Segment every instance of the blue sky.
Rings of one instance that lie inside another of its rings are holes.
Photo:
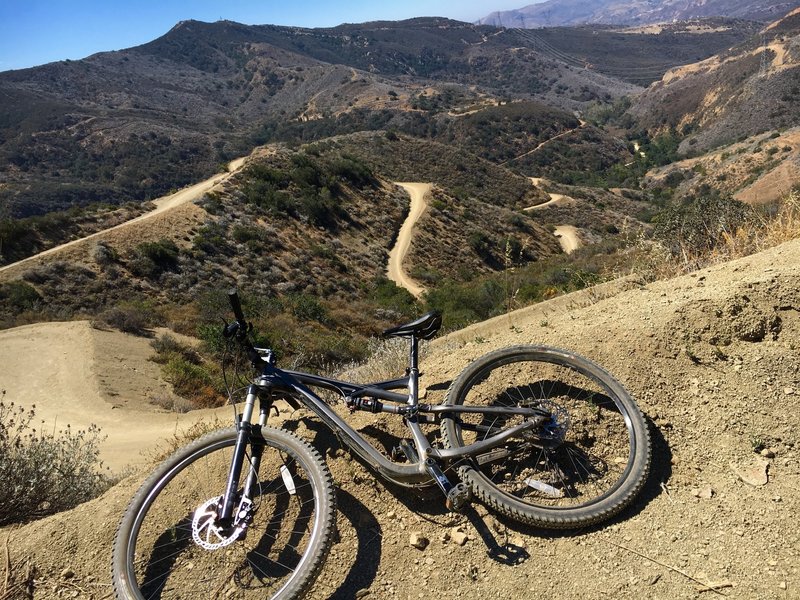
[[[420,16],[442,16],[465,21],[474,21],[494,11],[520,8],[538,0],[337,0],[182,0],[143,0],[137,1],[115,0],[0,0],[0,71],[23,68],[63,59],[78,59],[100,51],[121,49],[145,43],[162,35],[180,20],[193,19],[207,21],[226,19],[249,24],[270,24],[312,27],[328,27],[347,22],[354,23],[376,20],[397,20]]]

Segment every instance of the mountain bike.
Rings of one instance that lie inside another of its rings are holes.
[[[400,378],[365,385],[278,367],[271,349],[254,347],[237,292],[228,294],[235,321],[224,326],[224,335],[254,369],[235,426],[204,435],[173,454],[146,479],[130,503],[119,526],[113,549],[113,585],[118,598],[294,598],[302,596],[316,579],[332,543],[335,524],[335,494],[331,475],[319,450],[291,432],[266,425],[280,398],[295,408],[304,406],[330,428],[359,459],[380,476],[401,486],[433,485],[440,489],[448,509],[458,511],[474,499],[522,523],[551,528],[583,527],[608,519],[630,504],[645,482],[651,458],[650,436],[642,413],[621,384],[599,365],[568,351],[542,346],[516,346],[494,351],[470,363],[452,383],[442,404],[420,403],[419,341],[433,339],[442,323],[437,311],[383,332],[386,336],[404,338],[409,342],[408,369]],[[395,414],[405,422],[409,434],[392,457],[380,452],[321,397],[332,392],[352,411]],[[437,425],[440,436],[429,437]]]

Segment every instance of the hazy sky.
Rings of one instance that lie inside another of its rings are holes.
[[[440,16],[472,22],[494,11],[521,8],[537,0],[319,0],[140,0],[0,0],[0,71],[23,68],[63,59],[79,59],[100,51],[115,50],[143,44],[164,34],[179,21],[189,19],[212,21],[224,19],[250,24],[269,24],[323,27],[377,20],[397,20],[421,16]]]

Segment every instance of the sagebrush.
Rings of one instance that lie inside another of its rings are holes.
[[[0,526],[29,521],[72,508],[99,495],[113,483],[108,476],[102,473],[102,463],[99,458],[99,447],[102,437],[99,429],[93,425],[86,430],[73,430],[67,425],[63,430],[49,432],[35,425],[35,407],[28,410],[5,400],[5,390],[0,397],[0,507]]]

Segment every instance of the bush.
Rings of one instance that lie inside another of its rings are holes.
[[[22,281],[10,281],[12,282],[0,285],[0,300],[6,301],[10,307],[16,311],[20,311],[32,309],[41,298],[37,291],[30,285]]]
[[[195,407],[208,407],[220,405],[223,399],[221,382],[216,370],[205,363],[199,353],[192,347],[181,343],[169,335],[164,335],[152,341],[151,345],[157,353],[153,360],[162,365],[162,369],[165,379],[171,383],[176,394],[186,399]],[[181,413],[189,409],[183,405]],[[172,409],[177,410],[173,399]]]
[[[100,430],[93,425],[87,430],[72,431],[69,426],[64,430],[51,434],[36,430],[32,425],[36,413],[33,408],[28,411],[11,403],[0,400],[0,507],[0,526],[28,521],[71,508],[98,496],[110,486],[110,480],[99,472],[102,466],[99,457]],[[1,398],[6,397],[3,390]]]
[[[131,270],[134,274],[156,280],[164,271],[177,271],[178,265],[179,249],[173,241],[167,239],[163,239],[156,242],[146,242],[139,244],[129,265]]]
[[[149,328],[153,326],[157,323],[158,319],[157,315],[152,307],[147,302],[129,302],[109,309],[105,311],[99,316],[98,321],[103,324],[123,332],[141,336],[147,336],[151,335]]]
[[[727,241],[740,227],[744,226],[751,213],[745,205],[729,197],[723,196],[716,191],[703,187],[696,198],[690,198],[684,202],[672,205],[654,219],[656,226],[654,234],[656,238],[670,248],[674,254],[702,254],[713,250]]]

